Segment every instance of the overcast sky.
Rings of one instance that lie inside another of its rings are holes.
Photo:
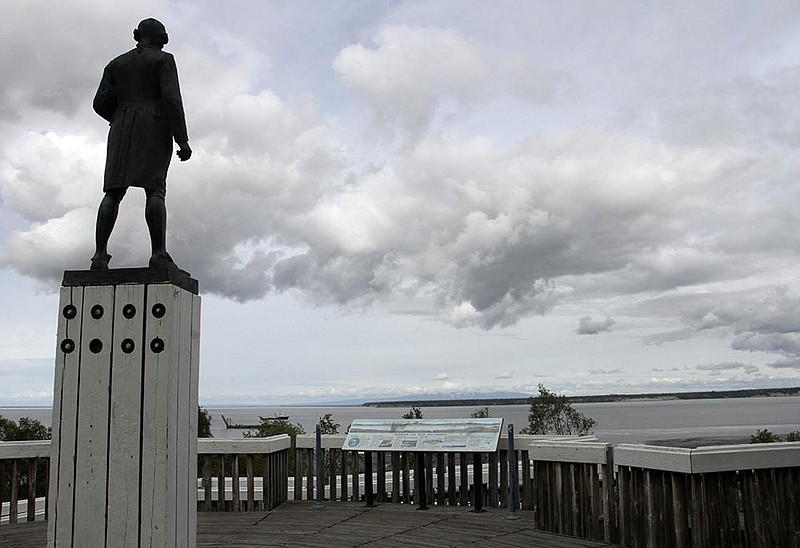
[[[568,394],[676,391],[800,385],[800,154],[800,3],[793,1],[615,2],[458,1],[52,1],[4,0],[0,5],[0,383],[0,404],[50,402],[59,284],[64,269],[88,269],[102,180],[107,125],[90,107],[105,63],[133,46],[132,28],[149,15],[165,23],[179,71],[193,155],[188,163],[173,162],[168,178],[169,246],[174,259],[198,279],[203,297],[200,399],[207,404],[224,402],[285,403],[461,391],[533,392],[539,383]],[[141,191],[130,191],[110,244],[112,267],[145,266],[149,252]]]

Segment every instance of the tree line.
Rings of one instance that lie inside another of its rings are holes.
[[[526,435],[561,435],[584,436],[592,433],[597,424],[596,420],[576,410],[572,405],[574,399],[554,392],[539,383],[537,395],[527,400],[529,406],[528,425],[518,433]],[[15,421],[0,416],[0,441],[46,440],[51,438],[51,428],[43,425],[39,420],[25,417]],[[289,435],[294,448],[296,436],[306,434],[304,427],[298,423],[293,423],[283,417],[259,417],[259,423],[256,428],[244,433],[244,438],[261,438],[284,434]],[[796,430],[787,434],[784,438],[764,428],[750,437],[750,443],[767,443],[785,441],[791,442],[800,441],[800,431]],[[207,409],[198,406],[198,438],[208,438],[213,436],[211,429],[212,418]],[[340,433],[340,424],[336,423],[331,413],[327,413],[318,419],[322,435],[335,435]],[[405,419],[423,419],[423,413],[419,404],[412,404],[409,410],[399,418]],[[491,413],[487,405],[470,413],[470,418],[489,418]]]

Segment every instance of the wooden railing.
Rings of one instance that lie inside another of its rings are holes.
[[[579,442],[550,441],[524,436],[516,436],[518,510],[531,510],[538,529],[636,547],[742,547],[749,546],[800,547],[800,442],[685,449],[623,444],[616,447],[590,440]],[[198,460],[198,511],[242,511],[271,509],[290,498],[311,500],[315,498],[314,436],[298,436],[293,475],[288,468],[290,441],[287,435],[263,439],[229,440],[200,440]],[[414,474],[425,473],[429,505],[473,505],[472,458],[460,453],[426,454],[424,470],[415,470],[416,458],[405,452],[368,454],[373,464],[372,480],[376,501],[415,504]],[[46,518],[47,476],[50,442],[0,442],[0,523]],[[364,454],[340,450],[345,436],[323,436],[325,500],[361,500],[365,491]],[[482,456],[483,506],[500,508],[509,505],[508,440],[501,438],[499,451]]]
[[[800,547],[800,443],[724,446],[689,449],[624,444],[613,448],[605,444],[550,443],[534,443],[530,448],[536,497],[534,518],[539,529],[637,547]]]
[[[624,546],[642,546],[742,547],[746,546],[795,547],[800,546],[800,442],[708,447],[694,449],[678,449],[628,445],[615,447],[614,457],[618,472],[618,540]]]
[[[288,435],[281,435],[268,438],[229,440],[200,439],[198,445],[198,473],[200,477],[200,492],[198,506],[199,511],[237,511],[271,510],[287,500],[288,494],[288,459],[291,442]]]
[[[198,511],[230,511],[271,510],[288,499],[288,462],[290,439],[286,434],[269,438],[240,440],[198,440]],[[47,518],[48,472],[51,445],[49,441],[29,442],[0,442],[0,524]]]
[[[324,435],[321,443],[324,455],[323,482],[326,500],[353,501],[363,500],[365,492],[364,458],[372,458],[373,482],[375,502],[416,503],[415,493],[416,453],[402,452],[360,453],[342,450],[345,435]],[[473,505],[473,453],[426,453],[424,472],[428,488],[427,495],[429,502],[440,505]],[[508,437],[501,437],[497,452],[480,454],[485,484],[482,490],[482,507],[507,507],[509,494]],[[315,436],[297,436],[296,444],[293,495],[294,500],[315,500]],[[528,447],[532,442],[553,439],[553,436],[529,436],[517,435],[515,439],[519,509],[533,509],[534,496]],[[593,436],[579,439],[594,440]]]
[[[613,537],[613,524],[605,516],[613,516],[615,493],[613,489],[612,449],[609,444],[593,442],[581,442],[540,441],[529,445],[529,455],[532,460],[534,501],[533,508],[536,527],[542,530],[566,534],[573,536],[610,542]],[[610,477],[612,481],[604,481]]]
[[[47,492],[50,445],[49,441],[42,441],[0,442],[0,523],[15,523],[22,519],[33,522],[39,514],[39,519],[46,519],[47,505]]]

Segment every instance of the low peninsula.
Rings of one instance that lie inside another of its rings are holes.
[[[796,396],[800,395],[800,387],[789,387],[787,388],[765,388],[719,391],[682,392],[625,394],[590,395],[586,396],[567,396],[567,400],[571,403],[596,403],[638,401],[712,399],[733,398]],[[534,396],[522,396],[509,398],[465,398],[443,399],[407,399],[386,401],[364,402],[361,407],[403,407],[480,406],[521,405],[527,405]]]

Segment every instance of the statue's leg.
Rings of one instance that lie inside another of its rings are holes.
[[[180,270],[166,250],[166,222],[167,218],[165,202],[165,194],[163,190],[158,189],[156,190],[148,190],[147,195],[145,211],[145,216],[151,240],[151,247],[152,253],[149,262],[149,266],[155,268],[170,268]],[[189,275],[188,272],[182,271],[184,274]]]
[[[154,191],[148,190],[146,200],[145,217],[149,232],[151,243],[151,252],[152,256],[161,258],[168,257],[166,250],[166,223],[167,217],[163,191]]]
[[[119,205],[125,195],[126,189],[122,188],[107,191],[101,201],[98,211],[95,236],[96,250],[91,262],[91,270],[104,270],[108,269],[108,263],[111,258],[107,251],[107,246],[117,218],[119,209]]]

